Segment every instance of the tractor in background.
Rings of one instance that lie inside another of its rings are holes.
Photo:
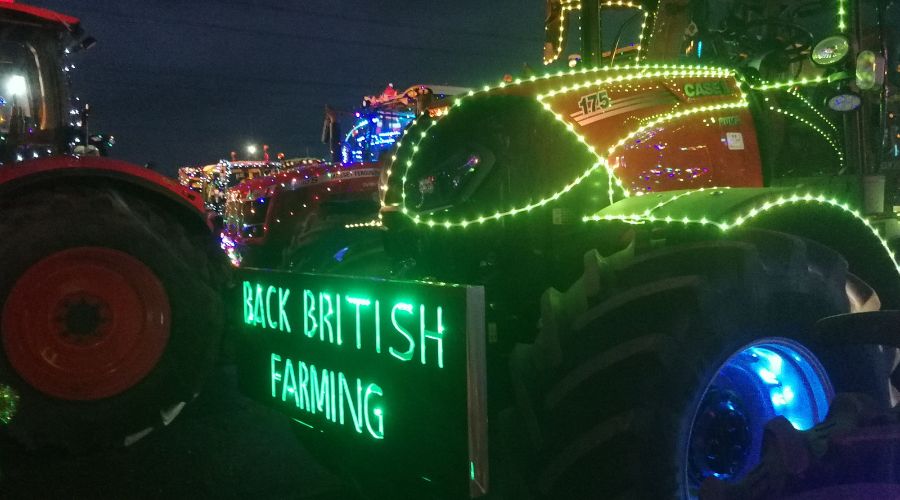
[[[327,107],[322,140],[332,147],[332,162],[306,161],[271,176],[244,181],[227,191],[222,244],[234,264],[256,267],[302,267],[310,255],[328,255],[332,261],[340,262],[345,247],[344,226],[378,225],[378,183],[385,155],[419,112],[437,116],[449,110],[448,97],[462,93],[466,90],[456,87],[429,85],[416,85],[398,93],[390,83],[380,95],[364,97],[362,107],[351,113],[339,113]],[[340,122],[343,116],[349,116],[354,124],[346,134],[340,134]],[[316,252],[306,251],[314,241],[321,245]]]
[[[93,44],[76,17],[5,0],[0,3],[0,261],[0,391],[4,404],[2,433],[29,448],[53,448],[73,452],[128,445],[171,422],[196,395],[217,354],[222,327],[221,286],[226,263],[216,247],[199,195],[152,171],[122,161],[90,155],[78,129],[82,110],[73,109],[65,74],[70,54]]]

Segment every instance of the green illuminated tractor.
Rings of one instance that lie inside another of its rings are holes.
[[[359,239],[337,253],[311,250],[292,271],[241,270],[242,382],[247,391],[290,415],[306,443],[373,497],[395,497],[415,491],[434,496],[522,498],[697,498],[708,482],[741,480],[758,464],[766,422],[779,417],[798,429],[819,431],[835,392],[863,392],[887,409],[898,401],[890,377],[899,357],[882,332],[898,329],[897,314],[875,312],[900,308],[900,269],[892,248],[897,219],[891,210],[898,158],[895,92],[900,81],[895,53],[900,4],[874,1],[664,0],[657,2],[547,0],[545,63],[565,57],[570,33],[581,33],[581,45],[567,67],[486,87],[456,100],[449,113],[437,119],[421,117],[408,129],[382,175],[380,219],[354,228]],[[850,327],[824,338],[815,330],[819,319],[845,314]]]

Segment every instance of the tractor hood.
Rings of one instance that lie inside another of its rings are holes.
[[[658,65],[618,65],[508,80],[458,98],[444,118],[428,123],[418,123],[404,137],[387,173],[382,212],[399,211],[414,222],[431,226],[456,227],[496,220],[566,200],[576,188],[586,188],[595,210],[629,196],[717,186],[763,187],[755,130],[742,85],[731,70],[713,67]],[[512,179],[520,178],[527,184],[514,185]]]

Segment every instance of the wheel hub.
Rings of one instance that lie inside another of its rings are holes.
[[[729,357],[716,371],[706,388],[692,420],[687,451],[686,484],[689,497],[694,497],[704,479],[710,476],[725,480],[739,480],[757,464],[761,454],[763,431],[767,422],[778,416],[784,417],[797,429],[806,430],[824,419],[834,392],[823,366],[811,352],[795,341],[784,338],[769,338],[756,341],[742,348]]]
[[[60,251],[42,259],[23,272],[12,287],[4,305],[0,333],[7,359],[22,379],[39,391],[61,399],[87,401],[111,397],[121,393],[138,383],[153,369],[165,350],[169,338],[171,313],[167,292],[155,273],[141,261],[121,251],[100,247],[80,247]]]
[[[63,301],[60,313],[57,317],[63,329],[61,334],[78,343],[99,339],[104,333],[105,327],[109,324],[110,316],[107,305],[96,297],[80,295],[82,296],[72,297]]]
[[[712,389],[710,394],[704,401],[704,405],[698,414],[694,429],[697,434],[696,447],[692,452],[692,457],[702,468],[710,471],[713,476],[720,478],[730,478],[745,468],[752,448],[751,422],[738,395],[731,391]]]

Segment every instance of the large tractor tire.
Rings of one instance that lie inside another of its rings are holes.
[[[197,394],[205,376],[213,366],[222,328],[221,273],[211,237],[186,229],[165,206],[143,201],[140,193],[122,191],[109,185],[53,187],[4,200],[0,207],[0,261],[4,266],[0,278],[0,385],[12,388],[19,396],[17,412],[5,431],[27,448],[58,448],[73,452],[131,444],[158,427],[168,425]]]
[[[874,346],[826,347],[817,342],[813,327],[818,318],[850,311],[847,283],[864,293],[865,285],[848,273],[846,260],[828,248],[787,234],[756,230],[728,239],[676,245],[640,255],[617,255],[605,260],[594,251],[585,255],[585,274],[564,294],[550,288],[542,298],[542,325],[534,344],[517,344],[510,361],[517,405],[506,412],[500,423],[516,425],[508,442],[519,446],[513,456],[537,457],[519,464],[538,498],[695,498],[705,477],[738,480],[759,461],[764,424],[775,416],[784,415],[794,426],[805,430],[824,419],[835,391],[869,392],[885,406],[889,405],[889,354]]]

